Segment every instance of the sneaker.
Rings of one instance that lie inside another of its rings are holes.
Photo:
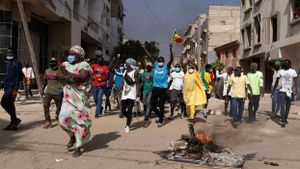
[[[52,123],[50,122],[48,122],[44,124],[43,127],[45,129],[52,128]]]
[[[96,114],[95,115],[96,120],[98,118],[100,118],[100,115]]]
[[[125,126],[125,133],[129,133],[130,131],[130,130],[129,126]]]
[[[159,128],[163,126],[163,124],[161,123],[157,123],[157,127]]]

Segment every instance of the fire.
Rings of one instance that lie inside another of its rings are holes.
[[[196,134],[196,137],[199,141],[200,139],[200,142],[204,145],[206,145],[212,142],[213,142],[213,137],[209,135],[204,133],[205,132],[200,132]]]

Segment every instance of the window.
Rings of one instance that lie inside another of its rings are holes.
[[[242,38],[243,48],[245,49],[246,48],[245,35],[245,30],[243,28],[241,31]]]
[[[257,44],[261,43],[261,16],[259,13],[258,15],[254,17],[254,27],[255,29],[254,34],[255,32],[254,40],[255,44]]]
[[[79,20],[80,12],[79,14],[80,9],[79,11],[80,5],[80,0],[74,0],[73,5],[73,16],[78,22]]]
[[[247,46],[245,47],[250,48],[251,46],[251,25],[250,25],[246,27],[246,33],[245,31],[246,37],[246,44]]]
[[[272,41],[272,42],[276,42],[278,39],[278,22],[277,15],[276,15],[272,17],[271,20],[271,31],[272,39],[271,37]]]
[[[292,15],[292,20],[297,19],[300,17],[300,0],[293,0],[291,1]]]

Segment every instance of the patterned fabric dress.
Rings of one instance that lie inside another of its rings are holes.
[[[89,99],[91,86],[92,76],[90,76],[90,80],[88,82],[81,84],[77,84],[67,81],[64,85],[63,92],[64,90],[64,97],[62,106],[59,118],[60,125],[70,136],[75,134],[76,140],[76,145],[75,143],[76,148],[80,147],[88,141],[89,141],[91,135],[90,131],[91,123],[90,117]],[[92,75],[92,70],[90,66],[87,62],[81,62],[74,65],[67,63],[69,62],[64,62],[63,65],[68,72],[79,74],[83,70],[89,71]]]

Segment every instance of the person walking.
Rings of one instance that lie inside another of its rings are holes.
[[[103,97],[107,79],[108,79],[108,75],[109,71],[108,66],[104,65],[104,61],[103,57],[99,57],[98,60],[98,62],[91,65],[91,66],[93,73],[93,80],[92,87],[93,95],[96,106],[95,118],[99,118],[102,114],[103,111],[102,102]]]
[[[236,67],[234,70],[234,76],[230,77],[228,81],[227,98],[226,96],[227,101],[229,99],[228,96],[231,91],[231,106],[232,106],[231,110],[231,114],[233,118],[232,120],[232,124],[235,129],[237,127],[237,123],[242,121],[242,117],[244,109],[244,104],[246,97],[246,93],[247,89],[249,89],[251,94],[252,94],[252,91],[249,80],[248,80],[247,76],[243,75],[240,67]]]
[[[229,112],[231,112],[231,104],[228,112],[228,110],[228,109],[231,98],[231,92],[228,93],[229,95],[227,96],[228,82],[229,78],[233,75],[233,69],[232,67],[228,67],[227,70],[227,72],[220,74],[218,70],[216,72],[216,76],[217,78],[221,78],[223,82],[223,97],[226,98],[226,97],[229,99],[225,99],[225,108],[224,106],[225,115],[228,115],[228,113],[231,117],[231,114]]]
[[[49,61],[49,68],[45,72],[44,81],[44,85],[43,100],[44,114],[46,122],[43,126],[44,130],[52,127],[52,124],[49,110],[51,101],[54,100],[56,107],[56,120],[58,120],[59,114],[61,107],[63,98],[63,94],[62,83],[58,80],[57,75],[59,73],[58,64],[56,58],[51,58]]]
[[[248,98],[249,98],[248,113],[249,113],[248,122],[251,123],[255,121],[256,121],[256,114],[259,107],[260,97],[263,97],[263,82],[264,84],[263,76],[262,72],[258,71],[258,64],[256,63],[251,63],[250,66],[250,71],[247,75],[247,77],[249,80],[252,91]]]
[[[123,118],[123,115],[121,109],[122,111],[121,106],[121,100],[122,94],[121,85],[123,81],[123,74],[125,70],[124,65],[123,63],[119,63],[117,68],[115,68],[114,84],[113,91],[114,99],[117,100],[117,109],[121,110],[120,111],[119,117],[122,118]]]
[[[295,92],[296,88],[297,74],[295,70],[291,68],[291,64],[289,60],[287,60],[283,62],[282,67],[284,69],[279,70],[275,84],[274,88],[272,92],[272,95],[274,95],[275,89],[279,86],[280,86],[281,104],[281,111],[280,109],[281,115],[281,127],[285,127],[288,122],[289,121],[287,121],[291,105],[292,99],[292,93]]]
[[[27,62],[26,61],[24,69],[23,67],[22,70],[22,71],[24,75],[23,84],[26,96],[25,100],[33,99],[32,89],[32,85],[34,81],[35,75],[34,76],[33,68],[29,66],[29,63]]]
[[[185,103],[187,111],[188,119],[188,124],[189,130],[191,137],[195,137],[194,125],[195,121],[194,121],[196,114],[195,110],[196,106],[203,105],[207,103],[206,93],[205,92],[205,88],[202,82],[200,75],[196,69],[196,67],[194,63],[189,63],[188,66],[188,71],[185,75],[184,77],[183,92],[183,99]]]
[[[281,63],[278,59],[274,64],[274,69],[273,67],[269,67],[273,70],[273,74],[272,87],[271,91],[274,91],[274,94],[273,92],[271,96],[272,98],[272,112],[271,116],[273,117],[277,114],[279,113],[281,106],[281,102],[280,97],[281,99],[280,92],[280,85],[279,85],[275,88],[274,89],[275,85],[277,79],[278,73],[281,68]]]
[[[68,62],[64,62],[59,68],[61,72],[58,74],[58,78],[64,82],[63,89],[64,95],[62,107],[59,116],[59,122],[62,129],[67,132],[70,138],[69,142],[67,143],[66,147],[69,151],[75,145],[75,150],[73,153],[73,157],[79,157],[83,152],[80,148],[89,141],[91,135],[90,130],[91,125],[90,114],[90,110],[89,99],[92,80],[92,69],[88,63],[83,60],[85,53],[83,49],[79,46],[73,46],[70,50],[70,54],[68,57]]]
[[[203,113],[203,118],[207,118],[207,111],[209,100],[210,99],[213,88],[214,80],[213,80],[214,78],[211,73],[212,69],[212,66],[210,64],[206,64],[208,65],[205,65],[205,69],[203,71],[202,69],[201,75],[202,81],[204,85],[206,94],[207,102],[207,103],[203,105],[204,110]]]
[[[1,99],[1,105],[6,112],[10,115],[10,123],[6,128],[5,126],[4,130],[17,130],[19,125],[21,121],[16,115],[16,109],[14,103],[17,95],[19,84],[22,79],[23,75],[22,74],[22,65],[19,60],[18,61],[16,57],[13,48],[8,48],[7,53],[5,67],[5,75],[3,83],[4,89],[4,94]]]
[[[171,112],[169,118],[171,121],[174,117],[174,111],[179,101],[181,108],[181,116],[183,117],[185,113],[186,115],[185,109],[185,105],[183,100],[183,96],[182,92],[183,88],[184,75],[185,75],[181,68],[180,64],[176,64],[175,67],[175,71],[171,73],[170,77],[172,82],[170,88],[171,91],[170,96],[170,102]]]
[[[147,63],[146,70],[142,75],[143,94],[143,102],[145,114],[145,116],[144,120],[147,121],[149,120],[149,117],[151,113],[151,98],[153,86],[153,78],[152,63]]]
[[[173,53],[172,48],[173,50],[173,45],[171,44],[169,45],[170,53],[170,60],[166,66],[164,63],[164,59],[163,57],[159,57],[157,62],[154,64],[153,75],[153,87],[151,99],[151,107],[152,109],[156,114],[158,118],[157,123],[157,127],[162,127],[164,120],[164,107],[167,95],[167,94],[169,71],[174,59]],[[156,108],[159,107],[159,110]]]
[[[121,105],[122,110],[122,114],[126,117],[126,121],[125,132],[128,133],[130,132],[130,127],[132,119],[132,113],[135,100],[140,96],[140,92],[139,90],[140,88],[138,76],[135,65],[136,65],[136,61],[134,59],[130,58],[129,57],[126,61],[127,69],[124,73],[123,89],[122,94],[122,107]]]

